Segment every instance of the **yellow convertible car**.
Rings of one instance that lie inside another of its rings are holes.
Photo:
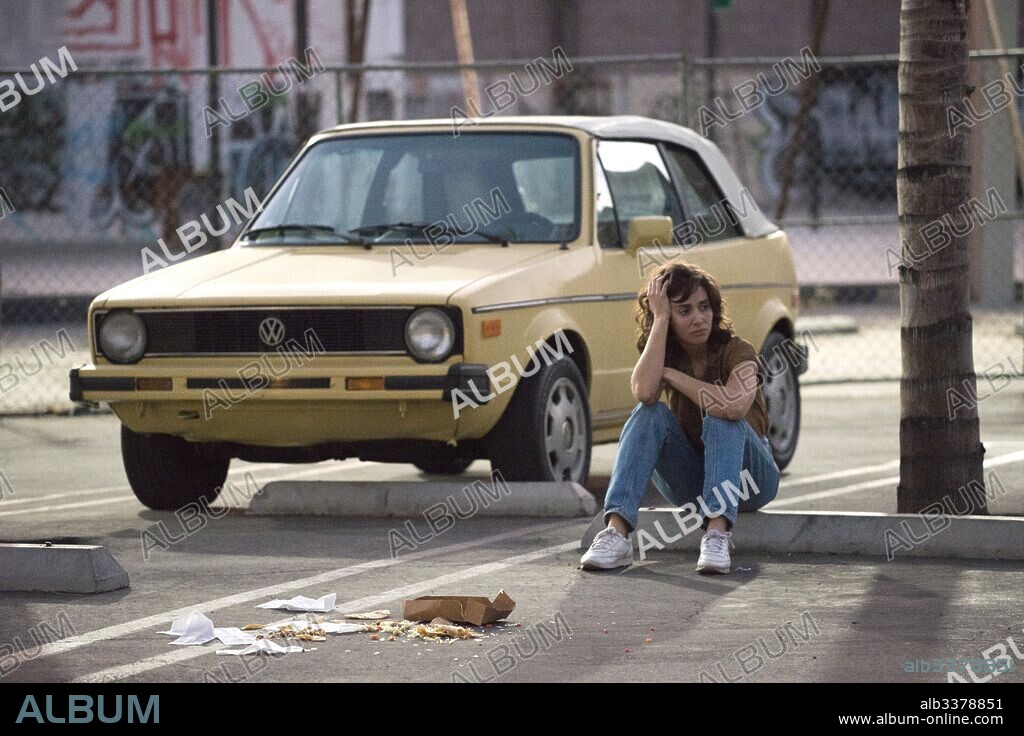
[[[528,117],[489,118],[454,130],[451,119],[343,125],[317,134],[303,147],[231,247],[141,276],[97,296],[88,313],[92,362],[70,371],[71,398],[84,403],[108,402],[122,424],[122,455],[136,497],[153,509],[171,509],[218,494],[232,459],[296,463],[349,458],[414,464],[424,472],[458,474],[476,459],[487,458],[506,480],[587,480],[593,443],[615,442],[634,405],[629,378],[638,357],[633,310],[647,271],[671,258],[692,261],[710,271],[721,284],[737,333],[761,349],[772,446],[780,469],[794,456],[800,419],[798,376],[806,369],[806,348],[794,343],[799,294],[788,238],[762,214],[717,147],[688,128],[642,117]]]

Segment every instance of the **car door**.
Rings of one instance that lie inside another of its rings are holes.
[[[598,140],[594,165],[596,225],[602,285],[601,290],[616,297],[606,308],[607,318],[601,326],[601,343],[597,350],[606,358],[603,366],[595,362],[592,409],[595,438],[598,442],[601,428],[620,427],[636,403],[630,388],[630,377],[639,357],[635,318],[636,296],[646,281],[642,267],[644,262],[624,249],[632,218],[643,216],[669,216],[676,227],[683,223],[683,213],[671,177],[656,143],[636,140]]]

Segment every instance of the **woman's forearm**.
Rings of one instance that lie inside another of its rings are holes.
[[[666,368],[664,372],[665,382],[685,396],[709,415],[732,420],[739,419],[736,397],[730,395],[724,386],[712,384],[702,381],[677,370]]]
[[[668,318],[655,317],[646,345],[633,371],[631,381],[631,387],[633,395],[636,400],[646,404],[651,404],[659,400],[661,394],[663,377],[667,337],[669,325]]]

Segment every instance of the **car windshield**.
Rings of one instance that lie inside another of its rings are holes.
[[[337,243],[379,243],[428,242],[436,244],[469,243],[563,242],[578,238],[580,169],[577,139],[566,134],[462,132],[458,137],[445,133],[356,136],[321,141],[307,151],[253,221],[243,241],[249,245],[283,242],[324,244],[337,232]]]

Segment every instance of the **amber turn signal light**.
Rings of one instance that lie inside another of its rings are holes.
[[[482,321],[482,337],[485,338],[501,336],[501,319],[491,319]]]
[[[346,379],[346,390],[384,390],[384,377],[350,377]]]

